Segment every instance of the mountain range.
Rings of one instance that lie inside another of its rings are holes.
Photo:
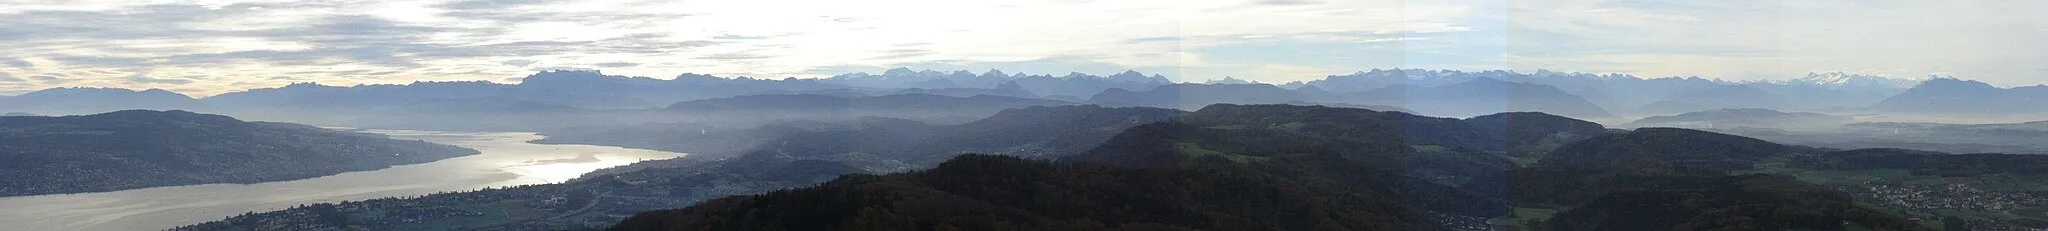
[[[1982,82],[1949,78],[1932,78],[1908,90],[1886,99],[1872,106],[1876,110],[1890,112],[1941,114],[1984,114],[2007,113],[2033,113],[2048,112],[2048,85],[2043,85],[2009,88],[2001,88]]]
[[[1019,98],[985,95],[958,97],[922,94],[906,94],[864,97],[847,97],[813,94],[762,94],[679,102],[662,109],[670,113],[695,117],[719,117],[744,118],[756,120],[823,120],[827,121],[865,117],[889,117],[941,123],[960,123],[976,120],[1006,109],[1042,106],[1071,105],[1075,103],[1053,100]]]
[[[1106,76],[1091,75],[1077,72],[1057,77],[1049,75],[1031,75],[1023,73],[1007,74],[1000,70],[990,70],[978,75],[967,71],[942,72],[931,70],[915,71],[908,68],[893,68],[878,75],[861,72],[837,75],[823,79],[822,81],[855,87],[870,88],[892,88],[896,89],[919,88],[929,89],[940,88],[998,88],[1001,84],[1014,83],[1024,89],[1039,95],[1050,96],[1083,97],[1108,89],[1117,88],[1129,90],[1148,89],[1154,86],[1172,84],[1171,80],[1159,75],[1147,75],[1133,70]]]
[[[1825,87],[1835,89],[1864,88],[1908,88],[1928,79],[1915,79],[1895,78],[1879,76],[1854,74],[1839,72],[1816,73],[1810,72],[1804,77],[1794,79],[1773,81],[1764,81],[1766,82],[1784,85]]]
[[[159,89],[150,89],[138,91],[118,88],[52,88],[9,97],[0,97],[0,112],[18,112],[42,114],[94,114],[121,110],[136,109],[159,110],[190,109],[201,108],[203,104],[198,100],[182,94]]]
[[[1405,85],[1429,87],[1455,84],[1482,78],[1491,78],[1505,81],[1548,85],[1585,98],[1604,108],[1613,109],[1615,114],[1664,114],[1689,111],[1730,108],[1765,108],[1805,110],[1863,108],[1910,87],[1919,80],[1839,73],[1810,73],[1801,78],[1781,81],[1760,81],[1742,82],[1690,77],[1643,78],[1629,75],[1611,74],[1568,73],[1543,70],[1527,73],[1494,70],[1473,72],[1448,70],[1398,69],[1375,69],[1370,71],[1330,76],[1320,80],[1287,84],[1294,86],[1315,86],[1331,92],[1362,92],[1392,86]],[[1639,112],[1634,110],[1660,102],[1716,101],[1711,97],[1687,96],[1679,95],[1732,86],[1745,86],[1766,92],[1776,97],[1759,97],[1758,105],[1739,101],[1723,105],[1679,105],[1684,109],[1675,112],[1654,107],[1652,112]]]
[[[1025,74],[990,70],[981,73],[893,68],[880,74],[850,73],[819,79],[783,79],[729,78],[698,74],[682,74],[670,79],[608,75],[595,71],[573,70],[546,71],[523,77],[518,85],[479,81],[333,86],[306,83],[233,92],[194,100],[161,90],[122,93],[117,89],[51,89],[0,100],[6,111],[45,114],[88,114],[123,109],[177,109],[202,111],[273,120],[303,117],[319,117],[353,111],[390,109],[421,101],[457,99],[504,102],[519,101],[594,109],[623,109],[660,107],[683,101],[760,94],[827,94],[851,97],[902,94],[927,94],[966,97],[985,95],[1085,102],[1102,93],[1144,92],[1171,85],[1166,91],[1202,86],[1259,85],[1251,81],[1229,78],[1202,84],[1175,84],[1165,77],[1130,71],[1104,76],[1074,73],[1062,76]],[[1361,102],[1335,95],[1358,95],[1364,92],[1443,87],[1485,79],[1548,86],[1585,100],[1614,115],[1663,115],[1694,111],[1731,108],[1755,108],[1809,111],[1851,111],[1869,107],[1907,90],[1915,80],[1840,73],[1812,73],[1794,80],[1737,82],[1693,77],[1640,78],[1626,75],[1550,72],[1468,71],[1407,69],[1376,69],[1368,71],[1272,86],[1299,92],[1299,101],[1310,103],[1340,103],[1399,106],[1383,102]],[[1907,109],[1905,105],[1926,105],[1934,102],[1908,95],[1876,107],[1888,110],[1942,111],[1931,109]],[[1199,108],[1201,102],[1276,103],[1289,100],[1196,100],[1182,102],[1177,108]],[[1582,116],[1600,114],[1581,109],[1560,109],[1560,113]],[[1126,102],[1130,105],[1163,106],[1164,97],[1152,96],[1154,103]],[[1488,94],[1484,92],[1454,92],[1447,95]],[[1291,93],[1263,98],[1295,98]],[[1470,116],[1482,113],[1460,113],[1445,116]],[[1199,89],[1181,95],[1203,95]],[[1212,96],[1188,96],[1192,98],[1231,98]],[[1497,105],[1483,107],[1514,109]]]

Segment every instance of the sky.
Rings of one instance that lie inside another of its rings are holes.
[[[821,77],[850,72],[878,73],[889,68],[1024,72],[1060,75],[1070,72],[1110,74],[1129,69],[1191,82],[1230,77],[1275,83],[1385,68],[1545,70],[1628,74],[1647,77],[1696,76],[1734,80],[1789,79],[1811,72],[1845,72],[1911,78],[1938,74],[2014,87],[2048,82],[2048,13],[2048,1],[2025,0],[1927,1],[1889,0],[1766,1],[1762,0],[1665,1],[1634,0],[1472,1],[1294,0],[980,0],[884,0],[862,1],[721,0],[668,1],[560,0],[407,1],[128,0],[0,1],[0,95],[53,87],[159,88],[200,96],[301,82],[341,85],[427,81],[482,80],[511,83],[538,70],[587,67],[610,74],[667,78],[684,73],[761,77]]]

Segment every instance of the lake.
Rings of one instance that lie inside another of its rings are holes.
[[[648,160],[682,157],[682,153],[585,145],[554,145],[525,143],[542,137],[533,133],[457,132],[372,129],[359,131],[391,135],[393,139],[420,140],[477,149],[481,154],[420,164],[396,166],[379,170],[346,173],[309,179],[251,184],[215,184],[148,188],[109,192],[9,197],[0,198],[0,230],[158,230],[215,220],[252,211],[258,212],[280,210],[303,204],[363,200],[388,197],[421,195],[439,192],[467,191],[485,188],[562,182],[594,170]]]

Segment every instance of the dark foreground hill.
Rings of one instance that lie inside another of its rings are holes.
[[[1454,186],[1502,173],[1523,150],[1548,150],[1526,146],[1567,142],[1605,131],[1593,123],[1537,113],[1510,113],[1465,120],[1417,116],[1404,113],[1312,106],[1264,105],[1213,105],[1172,121],[1129,128],[1093,150],[1059,158],[1058,164],[980,156],[958,157],[933,170],[885,176],[851,176],[814,188],[710,201],[692,208],[642,214],[618,227],[627,230],[750,230],[919,230],[957,228],[964,230],[1435,230],[1485,227],[1483,220],[1504,214],[1505,206],[1498,196],[1476,194]]]
[[[1416,230],[1449,229],[1581,230],[1924,230],[1941,225],[1912,222],[1909,217],[1934,217],[1909,207],[1884,203],[1885,195],[1840,190],[1839,175],[1810,176],[1817,172],[1845,170],[1798,166],[1885,167],[1863,157],[1818,155],[1831,150],[1780,145],[1737,136],[1691,130],[1660,128],[1615,133],[1539,113],[1505,114],[1465,120],[1435,118],[1363,110],[1273,105],[1216,105],[1172,121],[1131,128],[1095,149],[1049,163],[980,156],[962,156],[931,170],[882,176],[854,175],[809,188],[715,200],[687,208],[644,213],[616,226],[616,230],[1184,230]],[[1971,160],[1923,161],[1935,164],[1967,163]],[[1536,163],[1518,164],[1515,158],[1541,158]],[[1914,154],[1916,158],[1950,159],[1946,156]],[[1999,221],[1979,221],[1982,227],[1997,226]],[[1514,151],[1542,151],[1548,154],[1518,154]],[[1349,214],[1368,214],[1361,221]]]
[[[477,154],[475,150],[420,141],[391,140],[381,135],[336,131],[303,125],[244,121],[224,116],[200,114],[182,111],[154,111],[132,110],[84,116],[47,117],[32,116],[0,117],[0,196],[109,191],[149,187],[216,183],[251,183],[309,178],[345,172],[378,169],[394,165],[420,163],[453,157]]]
[[[709,201],[686,209],[650,212],[626,220],[613,230],[1273,230],[1431,230],[1419,222],[1420,214],[1403,209],[1393,200],[1370,194],[1317,191],[1257,172],[1221,169],[1135,169],[1092,164],[1061,165],[1002,156],[966,155],[948,161],[931,170],[882,176],[849,175],[816,187]]]
[[[1928,227],[1910,222],[1907,216],[1857,202],[1857,196],[1808,181],[1825,181],[1822,177],[1800,178],[1793,174],[1776,175],[1759,173],[1788,173],[1796,170],[1758,166],[1784,165],[1786,159],[1826,150],[1781,145],[1744,137],[1709,132],[1670,128],[1644,128],[1636,131],[1599,136],[1557,149],[1534,167],[1517,169],[1506,175],[1509,195],[1519,210],[1558,210],[1550,220],[1522,222],[1525,227],[1542,230],[1923,230]],[[1865,199],[1881,199],[1870,194]]]

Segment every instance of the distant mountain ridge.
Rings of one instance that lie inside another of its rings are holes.
[[[2029,113],[2048,112],[2048,85],[2043,85],[2009,88],[2000,88],[1983,82],[1950,78],[1932,78],[1904,92],[1886,99],[1870,107],[1878,110],[1892,112],[1947,114]]]
[[[1085,97],[1107,89],[1117,89],[1136,90],[1149,89],[1155,86],[1172,84],[1172,81],[1160,75],[1148,75],[1135,71],[1127,71],[1106,76],[1099,76],[1076,72],[1070,73],[1064,76],[1040,75],[1031,75],[1023,73],[1009,73],[993,69],[977,74],[963,70],[947,72],[928,70],[917,71],[904,67],[888,69],[879,75],[862,72],[836,75],[819,80],[823,82],[866,88],[1001,88],[1002,84],[1013,83],[1034,94],[1046,96],[1062,96]]]
[[[906,94],[860,97],[850,97],[815,94],[761,94],[677,102],[663,109],[664,112],[697,117],[711,117],[726,116],[759,119],[802,120],[821,120],[830,121],[866,117],[883,117],[907,119],[937,123],[958,123],[976,120],[1009,109],[1037,106],[1056,106],[1077,104],[1072,102],[984,95],[961,97],[921,94]]]
[[[1841,72],[1834,72],[1818,73],[1810,72],[1804,77],[1787,80],[1763,81],[1765,82],[1788,85],[1797,85],[1820,86],[1835,88],[1873,87],[1894,88],[1909,88],[1930,78],[1919,78],[1915,79],[1886,77],[1882,76],[1853,74]]]
[[[54,88],[31,92],[11,97],[0,97],[0,113],[11,112],[25,112],[43,114],[92,114],[129,109],[182,110],[200,109],[204,105],[197,100],[185,95],[160,89],[133,90],[117,88],[80,88]]]
[[[395,106],[423,100],[458,98],[495,98],[521,100],[591,108],[643,108],[656,107],[680,101],[766,92],[787,92],[838,89],[844,86],[805,79],[789,79],[777,80],[745,78],[726,78],[688,73],[666,80],[643,77],[608,75],[595,71],[558,70],[541,72],[524,77],[520,84],[505,84],[482,81],[440,82],[419,82],[403,85],[361,85],[349,87],[326,86],[313,83],[300,83],[278,88],[254,89],[209,97],[203,100],[225,108],[378,108]]]
[[[784,78],[780,79],[732,78],[686,73],[667,79],[611,75],[589,70],[556,70],[539,72],[522,78],[519,84],[472,81],[334,86],[306,83],[226,93],[189,102],[153,90],[142,93],[94,93],[98,95],[137,94],[162,100],[126,100],[133,103],[95,106],[87,103],[44,103],[61,101],[29,94],[0,99],[0,109],[43,114],[87,114],[123,109],[192,109],[254,118],[279,119],[328,116],[344,112],[396,108],[422,101],[455,99],[507,102],[520,101],[590,109],[616,109],[655,108],[682,101],[759,94],[816,94],[855,95],[928,94],[962,97],[981,95],[1052,99],[1081,102],[1099,94],[1112,91],[1143,92],[1169,85],[1261,85],[1244,79],[1224,78],[1206,84],[1174,83],[1164,76],[1128,71],[1107,75],[1072,73],[1061,76],[988,70],[982,72],[893,69],[877,74],[853,73],[818,79]],[[1812,73],[1794,80],[1741,82],[1692,77],[1640,78],[1628,75],[1540,71],[1525,73],[1501,70],[1473,71],[1405,69],[1376,69],[1343,75],[1333,75],[1317,80],[1270,86],[1297,91],[1263,98],[1291,98],[1297,93],[1303,96],[1295,100],[1281,101],[1256,99],[1183,101],[1183,108],[1199,107],[1200,102],[1275,103],[1291,101],[1372,105],[1388,105],[1384,102],[1361,102],[1337,96],[1391,88],[1434,88],[1487,79],[1515,83],[1545,85],[1584,100],[1614,115],[1657,115],[1726,108],[1763,108],[1779,110],[1830,111],[1859,110],[1908,90],[1900,85],[1914,80],[1842,73]],[[1558,108],[1559,112],[1587,118],[1590,110]],[[1428,112],[1421,107],[1390,104]],[[1545,106],[1576,107],[1563,104]]]
[[[1726,108],[1764,108],[1805,110],[1822,109],[1861,108],[1903,91],[1919,80],[1839,73],[1811,73],[1795,80],[1742,82],[1696,77],[1677,77],[1645,78],[1629,75],[1556,72],[1545,70],[1528,73],[1499,70],[1471,71],[1408,69],[1375,69],[1344,75],[1332,75],[1323,79],[1289,84],[1289,86],[1314,86],[1330,92],[1341,93],[1360,92],[1395,86],[1412,86],[1429,87],[1455,84],[1481,78],[1490,78],[1504,81],[1548,85],[1585,98],[1617,114],[1660,114],[1677,113],[1672,111],[1640,112],[1635,110],[1662,101],[1677,103],[1709,99],[1697,97],[1679,97],[1676,95],[1732,86],[1747,86],[1788,99],[1768,100],[1763,104],[1736,103],[1732,105],[1695,106],[1683,105],[1676,107],[1700,110]]]

